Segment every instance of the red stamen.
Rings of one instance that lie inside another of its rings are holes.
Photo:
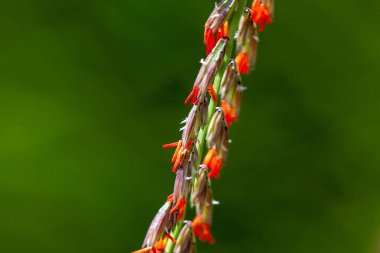
[[[153,252],[154,253],[158,251],[159,252],[163,252],[165,248],[167,240],[163,238],[160,239],[160,240],[156,242],[152,250]]]
[[[157,252],[155,251],[154,247],[148,247],[143,249],[142,249],[132,252],[133,253],[143,253],[147,252],[151,250],[155,253]]]
[[[236,114],[234,113],[234,109],[230,106],[226,100],[222,100],[220,104],[220,106],[223,110],[225,115],[225,119],[228,127],[238,118]]]
[[[197,104],[198,100],[198,96],[199,90],[198,86],[194,86],[193,89],[189,95],[186,99],[184,103],[186,104],[190,102],[192,105]]]
[[[202,217],[199,215],[197,215],[194,219],[192,223],[192,224],[194,235],[198,236],[201,232],[202,226]]]
[[[262,2],[257,0],[255,1],[254,1],[251,8],[252,10],[252,20],[255,24],[259,26],[259,30],[260,32],[264,31],[265,26],[266,24],[270,24],[272,22],[270,12],[268,6],[265,6],[267,5],[260,3]]]
[[[182,155],[179,151],[179,153],[176,157],[175,163],[174,164],[172,170],[173,173],[176,173],[179,167],[179,166],[182,162]]]
[[[173,200],[173,194],[170,194],[167,198],[167,202],[172,202]]]
[[[186,209],[186,201],[184,205],[185,206],[182,206],[179,210],[179,212],[177,220],[181,220],[183,216]]]
[[[174,153],[171,161],[174,163],[177,159],[177,157],[181,149],[182,145],[182,140],[180,140],[177,145],[177,147]]]
[[[194,92],[193,97],[191,101],[191,104],[194,105],[198,103],[198,100],[199,88],[200,87],[196,86]]]
[[[215,36],[210,28],[206,28],[204,34],[204,42],[206,46],[206,55],[208,56],[212,51],[215,46],[219,40],[220,39],[228,36],[228,31],[229,27],[228,22],[226,22],[220,27],[219,27],[216,33],[216,38]]]
[[[221,169],[223,164],[223,158],[216,155],[216,151],[214,147],[213,149],[209,150],[204,159],[203,165],[204,164],[210,170],[209,175],[210,179],[215,179],[219,178]]]
[[[206,46],[206,55],[208,56],[211,52],[214,47],[215,47],[216,43],[214,35],[211,28],[206,28],[204,34],[204,42]]]
[[[210,229],[210,225],[206,223],[203,223],[201,215],[197,215],[194,219],[192,224],[194,235],[198,237],[200,241],[207,241],[211,244],[213,244],[215,242],[213,237],[211,234]]]
[[[190,139],[187,144],[186,146],[186,150],[190,150],[189,149],[191,146],[193,142],[193,139]]]
[[[218,42],[220,38],[228,37],[229,25],[227,20],[221,27],[220,26],[217,32],[216,38],[216,42]]]
[[[217,97],[216,92],[212,84],[211,83],[208,87],[208,91],[210,95],[215,103],[217,102]]]
[[[165,235],[174,243],[172,244],[176,244],[176,240],[170,235],[171,234],[165,231]]]
[[[210,149],[212,150],[209,150],[204,159],[204,160],[203,164],[209,168],[210,168],[210,165],[215,155],[215,149]]]
[[[182,217],[186,208],[187,203],[186,202],[182,196],[181,196],[174,207],[170,210],[170,215],[173,215],[178,209],[179,211],[179,213],[177,218],[179,221]]]
[[[162,145],[162,148],[166,149],[169,148],[173,148],[178,146],[178,142],[175,142],[171,143]]]
[[[203,224],[203,230],[201,234],[199,236],[200,241],[208,241],[210,245],[215,243],[215,241],[212,235],[211,234],[210,229],[210,225],[208,224]]]
[[[211,168],[210,168],[211,170],[209,174],[210,179],[218,179],[220,177],[220,173],[223,163],[223,158],[219,157],[220,158],[215,157],[212,162]]]
[[[197,87],[196,85],[195,88],[194,86],[192,90],[186,99],[184,103],[185,104],[189,103],[190,101],[191,100],[192,100]]]
[[[240,52],[236,57],[235,62],[236,60],[237,67],[240,74],[247,74],[249,71],[249,64],[248,57],[247,53],[243,52]]]

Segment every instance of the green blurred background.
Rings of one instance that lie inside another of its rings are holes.
[[[202,40],[203,25],[215,2],[206,0],[181,1],[169,0],[144,1],[118,0],[35,0],[23,1],[1,0],[0,8],[0,253],[125,253],[139,248],[154,215],[172,189],[174,177],[170,172],[170,152],[161,149],[159,145],[179,139],[179,123],[190,109],[182,103],[190,90],[199,68],[199,60],[205,55]],[[379,253],[380,235],[380,115],[380,62],[379,3],[375,1],[305,1],[277,1],[275,22],[262,34],[256,71],[244,79],[246,90],[241,118],[231,130],[230,154],[220,180],[214,183],[215,198],[222,203],[215,208],[213,231],[217,244],[213,246],[201,245],[199,252],[322,253]]]

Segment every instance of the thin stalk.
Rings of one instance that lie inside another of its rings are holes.
[[[232,19],[229,29],[229,36],[230,40],[227,46],[225,55],[223,61],[214,81],[214,88],[219,99],[220,87],[223,75],[225,71],[229,61],[232,56],[234,45],[234,37],[237,31],[240,19],[243,13],[246,6],[247,0],[240,0],[237,7],[236,11]],[[216,104],[218,104],[211,99],[208,108],[207,120],[205,125],[200,131],[198,135],[198,153],[201,161],[202,161],[204,144],[207,131],[211,119],[216,109]],[[176,240],[182,228],[184,222],[185,213],[182,218],[171,232],[171,236]],[[175,246],[173,242],[169,240],[165,248],[165,253],[172,253]]]
[[[177,224],[175,227],[174,231],[171,232],[171,236],[176,240],[177,239],[182,228],[184,222],[184,218],[182,218]],[[175,245],[171,240],[168,240],[167,244],[165,248],[165,253],[172,253]],[[184,215],[185,217],[185,214]]]

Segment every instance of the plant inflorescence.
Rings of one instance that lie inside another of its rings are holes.
[[[152,253],[162,252],[169,253],[192,253],[196,251],[196,240],[203,241],[213,244],[214,239],[211,233],[212,216],[214,204],[211,181],[219,178],[222,167],[227,157],[229,141],[228,134],[229,129],[239,116],[242,92],[245,90],[241,83],[241,75],[249,73],[255,66],[259,32],[262,32],[267,24],[271,23],[273,14],[273,0],[254,0],[250,8],[246,8],[247,0],[222,0],[215,7],[205,24],[204,41],[206,48],[206,59],[202,60],[200,69],[189,96],[184,101],[191,106],[191,110],[183,122],[182,135],[179,141],[163,145],[163,148],[171,148],[175,150],[172,159],[172,172],[176,174],[173,192],[166,200],[152,221],[147,233],[141,249],[133,253],[141,253],[147,252]],[[195,215],[193,221],[185,220],[186,212],[188,206],[195,208]]]

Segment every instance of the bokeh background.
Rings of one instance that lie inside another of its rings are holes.
[[[161,149],[161,145],[179,138],[179,123],[190,109],[182,103],[190,90],[199,68],[199,60],[205,55],[202,40],[203,25],[214,5],[213,1],[198,0],[188,1],[162,0],[157,1],[101,0],[1,0],[0,8],[0,253],[125,253],[139,248],[154,215],[172,189],[174,177],[170,172],[170,152]],[[375,1],[305,1],[277,1],[275,21],[261,37],[256,71],[244,79],[246,90],[241,118],[231,129],[230,155],[219,181],[214,183],[215,198],[222,203],[215,208],[213,231],[217,244],[213,246],[199,245],[199,252],[322,253],[379,253],[380,235],[380,113],[380,62],[379,3]]]

